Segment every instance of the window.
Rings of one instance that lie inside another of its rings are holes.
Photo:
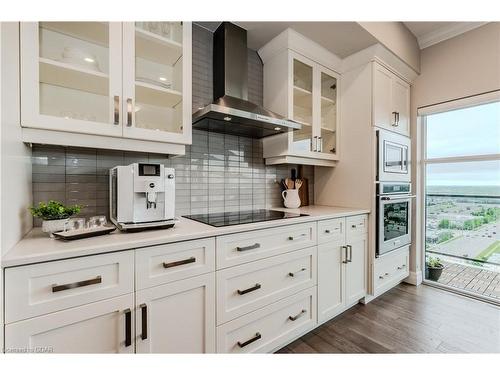
[[[426,266],[426,279],[489,299],[500,300],[500,290],[496,290],[496,278],[500,278],[500,93],[494,93],[493,98],[483,102],[478,98],[464,101],[426,109],[419,111],[423,128],[423,150],[422,170],[424,178],[424,186],[425,254],[426,261],[431,257],[438,257],[446,267],[438,278],[435,272],[429,273]]]

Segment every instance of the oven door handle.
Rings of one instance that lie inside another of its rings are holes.
[[[384,201],[399,200],[414,198],[416,198],[416,195],[406,195],[402,196],[381,196],[380,199]]]

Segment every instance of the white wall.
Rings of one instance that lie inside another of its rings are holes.
[[[420,197],[421,190],[420,181],[420,150],[417,143],[420,131],[417,121],[417,108],[500,89],[500,23],[488,23],[486,25],[422,50],[420,62],[421,66],[420,76],[416,79],[412,88],[411,102],[412,136],[413,147],[412,156],[416,163],[415,167],[412,172],[412,181],[414,181],[414,189]],[[423,249],[421,226],[420,202],[417,200],[414,215],[413,236],[416,240],[413,247],[410,266],[412,270],[421,268],[421,249]]]

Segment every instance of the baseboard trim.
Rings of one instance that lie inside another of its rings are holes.
[[[422,272],[410,272],[409,276],[402,281],[405,282],[405,283],[417,286],[421,284],[422,284],[423,281]]]

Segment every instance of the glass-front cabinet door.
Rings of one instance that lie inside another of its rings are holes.
[[[122,136],[120,103],[122,82],[121,45],[121,23],[93,22],[22,22],[21,30],[21,125],[27,127],[101,135]]]
[[[129,22],[123,24],[123,72],[124,80],[123,95],[124,99],[123,104],[124,122],[123,135],[130,138],[178,143],[191,143],[191,137],[191,32],[191,22]]]
[[[292,149],[296,153],[312,152],[313,148],[312,142],[313,138],[313,69],[312,64],[307,64],[305,59],[299,60],[298,56],[292,56],[292,63],[293,67],[292,72],[293,81],[292,98],[293,105],[290,108],[292,112],[290,118],[302,125],[302,129],[291,132],[289,134]]]
[[[320,93],[320,99],[319,112],[320,110],[318,133],[318,151],[325,154],[333,155],[337,155],[337,140],[338,118],[337,110],[338,106],[338,94],[337,96],[339,81],[338,76],[334,73],[325,69],[321,69],[318,73],[319,77]]]

